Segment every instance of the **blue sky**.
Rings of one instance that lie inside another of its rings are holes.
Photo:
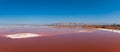
[[[105,24],[116,23],[120,23],[120,0],[0,0],[0,24],[47,24],[52,23],[69,22],[76,22],[92,24]]]

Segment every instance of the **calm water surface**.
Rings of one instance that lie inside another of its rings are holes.
[[[111,32],[103,31],[92,29],[85,29],[69,28],[60,28],[44,27],[0,27],[0,52],[120,52],[120,35],[119,33],[115,33]],[[11,34],[15,34],[17,33],[35,33],[39,35],[43,35],[42,36],[29,38],[13,39],[6,37],[4,36],[7,35]]]

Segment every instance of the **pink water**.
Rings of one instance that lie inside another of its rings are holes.
[[[21,27],[10,27],[8,28],[0,28],[0,52],[120,52],[120,35],[119,33],[115,33],[106,31],[95,30],[91,29],[84,29],[68,28],[59,28],[43,27],[23,27],[25,28]],[[29,38],[13,39],[6,37],[5,36],[5,35],[14,34],[16,33],[35,33],[40,35],[44,35],[42,36]]]

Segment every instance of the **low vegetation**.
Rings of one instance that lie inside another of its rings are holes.
[[[61,24],[49,25],[50,26],[58,28],[98,28],[111,29],[115,29],[120,30],[120,24],[107,25],[91,25],[85,24],[87,25],[83,24],[82,25],[78,23],[72,24],[74,23],[70,24]]]
[[[111,29],[115,29],[120,30],[120,25],[83,25],[82,28],[100,28]]]

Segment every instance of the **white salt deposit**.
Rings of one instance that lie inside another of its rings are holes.
[[[24,38],[37,37],[41,35],[30,33],[16,33],[18,34],[13,34],[5,35],[6,37],[14,39]]]
[[[99,30],[108,31],[118,33],[120,33],[120,30],[109,29],[105,29],[99,28]]]

